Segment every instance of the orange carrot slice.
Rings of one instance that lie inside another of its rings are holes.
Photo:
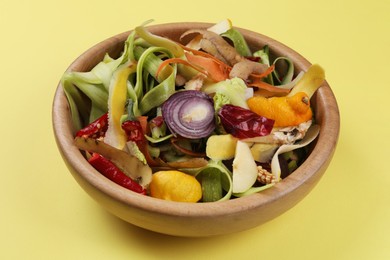
[[[190,54],[189,52],[186,52],[185,55],[188,61],[192,64],[202,68],[207,72],[209,76],[212,80],[217,82],[225,80],[229,78],[229,74],[230,68],[226,64],[217,62],[216,59],[212,59],[208,57],[197,55]]]

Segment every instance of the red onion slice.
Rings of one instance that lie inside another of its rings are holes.
[[[189,139],[197,139],[209,136],[213,131],[215,127],[214,116],[214,111],[213,100],[208,95],[203,92],[195,90],[186,90],[174,93],[162,106],[162,113],[165,123],[173,134],[176,134]]]

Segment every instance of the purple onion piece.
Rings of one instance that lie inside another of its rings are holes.
[[[174,93],[162,106],[162,114],[165,122],[172,133],[191,139],[197,139],[209,136],[213,131],[215,127],[214,116],[214,111],[213,100],[208,95],[203,92],[194,90],[187,90]]]

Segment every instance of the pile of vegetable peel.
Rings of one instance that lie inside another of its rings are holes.
[[[309,144],[319,135],[320,128],[315,122],[310,100],[325,79],[325,72],[317,63],[304,72],[297,73],[289,57],[281,57],[271,60],[269,53],[272,47],[267,45],[258,50],[252,50],[239,30],[234,27],[228,18],[206,29],[193,28],[184,33],[180,39],[187,39],[186,44],[150,33],[145,23],[137,27],[130,33],[118,58],[107,55],[89,72],[67,71],[62,78],[62,85],[70,106],[75,138],[74,144],[83,152],[86,158],[96,170],[117,184],[134,192],[161,199],[185,202],[212,202],[233,199],[260,192],[277,184],[299,167],[307,157]],[[278,65],[282,61],[287,67],[286,71],[278,71]]]

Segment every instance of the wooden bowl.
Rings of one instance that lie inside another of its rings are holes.
[[[62,157],[73,176],[82,188],[107,211],[130,223],[143,228],[157,232],[178,236],[196,237],[218,235],[250,229],[278,216],[295,205],[307,195],[321,178],[332,158],[338,139],[340,123],[339,112],[336,100],[328,84],[324,83],[312,98],[316,122],[321,126],[321,131],[308,158],[296,171],[273,187],[257,194],[222,202],[204,203],[183,203],[166,201],[138,194],[128,190],[110,181],[94,169],[86,160],[73,143],[71,120],[69,106],[61,85],[58,85],[54,99],[52,110],[53,127],[56,141]],[[68,69],[72,71],[88,71],[96,65],[107,52],[114,57],[120,54],[129,31],[110,38],[89,49],[73,62]],[[239,28],[253,50],[259,49],[266,44],[270,45],[271,54],[275,56],[287,56],[291,58],[297,71],[306,70],[311,65],[305,58],[286,46],[266,36]],[[147,27],[151,32],[175,40],[186,30],[196,28],[208,28],[211,24],[205,23],[174,23]]]

